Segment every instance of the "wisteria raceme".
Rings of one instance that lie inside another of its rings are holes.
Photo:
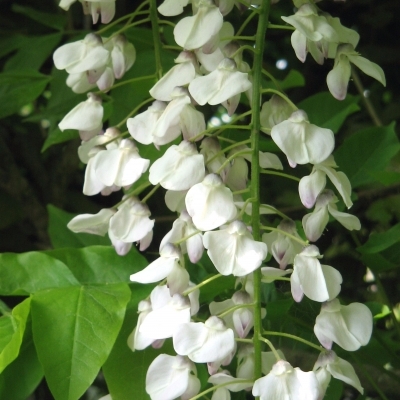
[[[78,130],[82,140],[78,155],[86,167],[83,191],[86,195],[106,195],[119,190],[124,192],[121,202],[96,214],[81,214],[67,224],[72,231],[108,235],[118,254],[125,255],[136,241],[142,252],[151,244],[155,222],[146,203],[159,187],[166,190],[165,203],[170,210],[178,214],[159,245],[159,256],[146,267],[130,276],[131,281],[144,284],[157,283],[149,296],[139,302],[137,326],[127,340],[130,349],[161,348],[166,340],[172,341],[176,355],[159,354],[151,364],[146,374],[146,391],[153,400],[188,399],[198,395],[203,384],[197,376],[196,363],[207,363],[208,383],[214,385],[212,400],[230,399],[230,392],[249,390],[262,400],[322,400],[332,375],[362,391],[362,387],[351,365],[330,350],[334,343],[351,352],[368,343],[372,330],[372,317],[367,307],[359,303],[342,306],[337,298],[341,292],[342,276],[336,268],[319,263],[321,256],[317,247],[307,241],[316,242],[323,233],[331,215],[348,230],[360,230],[358,217],[340,211],[336,194],[326,187],[328,177],[348,209],[352,206],[350,180],[338,168],[332,154],[336,143],[332,130],[315,125],[281,90],[264,89],[257,72],[261,67],[265,28],[262,20],[268,21],[268,5],[277,2],[218,0],[180,0],[163,0],[157,11],[165,17],[184,15],[175,25],[173,34],[180,51],[175,60],[175,65],[154,83],[149,93],[155,101],[147,100],[115,127],[103,125],[105,92],[112,97],[115,80],[122,78],[136,61],[136,49],[118,32],[106,38],[91,32],[82,40],[61,46],[53,55],[55,67],[68,73],[67,85],[76,93],[83,93],[98,87],[99,91],[91,93],[62,119],[58,128]],[[351,63],[385,85],[384,71],[354,51],[359,41],[358,33],[341,25],[340,20],[321,11],[314,1],[302,1],[295,15],[281,18],[295,28],[290,40],[297,56],[304,63],[309,52],[319,65],[329,58],[335,62],[327,78],[328,88],[336,99],[346,98]],[[261,284],[271,285],[276,281],[289,281],[293,300],[299,303],[304,296],[323,305],[314,326],[316,339],[328,350],[320,354],[313,371],[305,372],[286,361],[283,353],[275,348],[263,330],[263,320],[268,318],[261,296]],[[291,167],[308,164],[311,172],[299,179],[299,203],[314,211],[303,216],[302,227],[273,206],[260,204],[259,173],[287,176],[278,154],[262,151],[257,144],[262,133],[272,146],[280,149]],[[243,12],[251,10],[260,14],[258,26],[263,34],[254,36],[254,61],[251,68],[242,53],[245,49],[231,24],[223,19],[235,11],[235,6]],[[203,286],[228,276],[236,277],[236,285],[222,300],[223,292],[204,309],[200,309],[199,296]],[[81,1],[85,12],[92,14],[94,24],[101,15],[102,23],[110,22],[115,12],[115,0]],[[219,128],[207,122],[210,106],[225,109],[224,114],[232,124]],[[206,257],[215,272],[200,282],[200,263]],[[142,158],[140,154],[146,145],[156,149],[156,157]],[[67,10],[74,1],[62,0],[59,6]],[[151,0],[147,12],[154,16],[156,4]],[[228,133],[236,129],[243,133],[240,140]],[[263,225],[271,215],[275,218],[275,226]],[[231,362],[236,356],[238,360],[235,377]],[[266,343],[270,351],[261,351],[261,343]],[[248,126],[243,123],[251,113],[252,121]],[[237,116],[245,106],[247,100],[249,110]],[[265,94],[271,97],[262,104],[261,96]],[[193,279],[191,263],[198,269]],[[266,266],[267,259],[278,267]],[[120,133],[125,122],[128,132]]]

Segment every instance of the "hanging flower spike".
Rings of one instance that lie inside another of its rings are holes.
[[[222,26],[223,22],[223,17],[221,13],[211,0],[200,0],[198,4],[198,8],[197,12],[194,16],[182,18],[174,28],[174,37],[177,44],[187,50],[193,50],[202,47],[210,38],[218,33]]]
[[[339,271],[330,266],[320,264],[317,258],[321,258],[317,246],[311,245],[304,249],[301,253],[296,256],[294,260],[294,271],[291,276],[291,289],[293,297],[296,302],[300,302],[304,294],[312,300],[319,302],[324,302],[334,299],[339,293],[341,289],[342,277]]]
[[[298,368],[293,368],[287,361],[279,360],[273,367],[271,372],[267,375],[255,381],[252,392],[253,396],[260,396],[260,400],[318,400],[319,388],[317,379],[314,372],[304,372]]]
[[[324,190],[318,197],[315,206],[315,210],[311,213],[305,215],[302,220],[302,224],[306,235],[309,240],[313,242],[317,241],[321,236],[329,220],[329,213],[348,230],[361,230],[361,225],[359,220],[356,216],[338,211],[336,204],[339,201],[331,190]]]
[[[321,344],[327,349],[331,349],[333,341],[339,345],[339,346],[348,351],[356,351],[362,346],[367,345],[371,337],[373,325],[372,320],[372,314],[368,307],[360,303],[352,303],[347,306],[342,306],[337,298],[331,301],[322,305],[320,314],[317,316],[314,328],[314,332]]]
[[[385,74],[380,66],[359,55],[351,44],[344,44],[339,46],[338,45],[334,68],[327,74],[327,82],[328,88],[331,93],[336,99],[341,100],[345,99],[347,92],[348,83],[351,75],[351,62],[365,73],[380,82],[384,86],[386,86]]]
[[[192,218],[193,222],[197,229],[204,231],[212,230],[235,218],[237,211],[233,201],[233,197],[232,193],[228,188],[224,186],[220,177],[214,174],[208,174],[202,182],[195,185],[190,188],[185,198],[186,208],[189,214]]]
[[[236,64],[233,60],[226,58],[218,65],[216,70],[205,76],[195,78],[189,85],[189,91],[191,95],[198,104],[203,105],[207,104],[214,105],[220,104],[240,93],[241,93],[251,88],[251,83],[248,78],[248,74],[237,71]]]
[[[313,370],[315,373],[320,385],[320,398],[324,396],[332,376],[354,387],[363,395],[364,390],[354,369],[348,361],[338,357],[334,351],[323,351],[319,356],[314,366]]]
[[[190,189],[194,185],[200,182],[204,179],[205,174],[204,157],[198,153],[195,145],[187,141],[182,141],[179,146],[175,145],[170,146],[161,158],[154,162],[149,171],[149,181],[154,185],[159,184],[167,190],[181,191]]]
[[[259,267],[267,254],[267,245],[262,242],[258,242],[254,240],[251,234],[247,229],[246,225],[240,221],[234,221],[226,228],[218,231],[206,232],[203,237],[204,248],[208,249],[207,253],[217,270],[223,275],[245,276],[249,274]]]
[[[87,141],[101,132],[102,128],[103,108],[101,103],[101,99],[92,93],[88,93],[88,100],[80,103],[67,114],[58,125],[61,131],[68,129],[74,129],[79,130],[79,134],[82,140]]]
[[[280,149],[284,152],[288,159],[290,166],[294,167],[298,164],[305,164],[309,163],[314,164],[320,163],[326,159],[332,152],[334,148],[334,135],[331,130],[319,127],[310,123],[306,113],[302,110],[298,110],[293,112],[289,119],[274,126],[271,131],[271,137]]]
[[[188,399],[196,395],[200,389],[200,381],[192,372],[196,374],[196,368],[194,364],[185,357],[179,356],[173,356],[161,354],[154,359],[147,372],[146,379],[146,391],[153,400],[173,400],[179,397],[182,399]]]
[[[232,330],[227,328],[222,320],[212,315],[205,323],[195,323],[191,322],[183,324],[177,327],[173,336],[173,345],[176,352],[180,355],[186,355],[188,358],[197,363],[214,362],[222,360],[228,356],[233,350],[235,345],[234,334]]]

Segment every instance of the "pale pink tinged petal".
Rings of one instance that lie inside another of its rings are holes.
[[[318,196],[322,191],[325,187],[326,183],[326,178],[325,173],[319,170],[315,170],[308,176],[303,177],[299,183],[299,192],[300,198],[304,206],[308,208],[312,208],[315,204],[316,200]]]
[[[291,291],[293,299],[297,302],[301,301],[304,295],[296,269],[295,268],[290,278],[291,287]]]
[[[114,17],[115,13],[115,1],[100,1],[101,7],[101,21],[104,25],[105,24],[109,23]]]
[[[367,75],[368,75],[379,81],[383,86],[386,86],[386,80],[385,75],[383,70],[380,66],[375,63],[374,63],[363,57],[354,55],[348,55],[348,59]]]
[[[132,243],[126,243],[119,240],[115,237],[111,231],[109,231],[108,234],[113,246],[114,247],[117,254],[121,256],[123,256],[127,254],[130,250],[132,246]]]
[[[300,31],[296,30],[292,33],[291,38],[291,43],[297,57],[300,61],[304,63],[306,59],[307,53],[307,39],[305,35],[303,35]]]
[[[153,237],[153,231],[151,230],[141,239],[139,241],[139,250],[142,251],[146,250],[150,245],[152,241]]]
[[[235,310],[233,313],[233,321],[235,329],[235,330],[240,338],[245,338],[254,324],[254,321],[253,314],[249,309],[243,308],[244,309]]]
[[[351,231],[352,230],[359,230],[361,229],[361,225],[360,221],[356,216],[346,213],[341,212],[336,209],[336,207],[329,205],[328,208],[330,214],[342,225],[347,229]]]
[[[113,71],[110,67],[107,67],[96,83],[99,89],[103,91],[107,91],[111,88],[114,83],[115,79]]]
[[[174,349],[178,354],[183,355],[188,355],[192,353],[203,346],[208,336],[208,330],[203,323],[186,323],[179,326],[174,333],[173,338],[173,343]]]
[[[328,73],[327,78],[327,82],[328,88],[331,93],[335,98],[339,100],[343,100],[346,96],[347,92],[348,82],[350,78],[351,72],[351,68],[350,63],[346,55],[339,55],[339,59],[332,70]]]
[[[329,220],[329,216],[327,207],[325,206],[311,213],[305,215],[302,220],[303,229],[304,229],[307,239],[313,242],[317,241],[321,236]]]
[[[178,15],[182,13],[185,6],[188,4],[189,0],[164,0],[164,1],[158,8],[159,13],[163,15],[164,16],[174,16]]]
[[[176,265],[178,264],[178,260],[174,258],[168,258],[160,257],[148,265],[145,269],[134,274],[130,275],[130,281],[142,283],[152,283],[160,281],[168,276]]]
[[[203,254],[204,249],[202,235],[199,233],[189,238],[186,243],[187,251],[190,261],[195,264],[196,263],[200,260]]]
[[[223,16],[217,7],[210,5],[212,6],[201,6],[196,14],[191,17],[186,17],[180,20],[174,29],[174,37],[177,44],[182,47],[189,50],[197,49],[203,46],[210,38],[218,33],[222,26],[223,22]]]

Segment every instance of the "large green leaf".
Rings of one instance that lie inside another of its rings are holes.
[[[44,289],[67,287],[74,285],[79,285],[79,283],[65,264],[58,260],[40,252],[30,252],[20,254],[8,253],[0,254],[0,295],[28,295]]]
[[[33,342],[31,324],[30,318],[27,323],[23,340],[18,357],[10,364],[5,369],[0,375],[0,398],[10,400],[26,400],[43,378],[43,371],[37,356],[35,347]]]
[[[364,129],[355,133],[340,146],[335,153],[335,159],[341,170],[346,173],[350,180],[353,188],[376,181],[374,174],[384,171],[388,165],[391,159],[400,149],[400,145],[395,130],[395,125],[394,123],[386,127],[375,127]]]
[[[34,37],[35,36],[27,36],[23,44],[19,48],[16,54],[7,61],[4,67],[4,71],[28,70],[26,69],[36,70],[40,69],[45,62],[56,48],[57,44],[61,41],[62,35],[61,33],[54,33],[52,34]]]
[[[0,119],[17,112],[25,105],[36,99],[44,90],[51,78],[32,70],[5,72],[0,74],[0,101],[1,105],[0,112]]]
[[[0,318],[0,374],[12,361],[16,359],[19,353],[26,325],[30,310],[30,297],[14,307],[11,313],[7,313]]]
[[[13,3],[12,8],[14,12],[22,14],[31,19],[38,22],[43,25],[52,28],[59,30],[62,30],[65,25],[67,21],[66,14],[60,14],[50,13],[39,11],[35,8]]]
[[[382,233],[375,233],[371,235],[366,243],[358,248],[359,251],[363,253],[377,253],[382,251],[388,248],[394,244],[400,241],[400,222],[391,228],[387,231]]]
[[[68,223],[75,215],[64,211],[54,206],[49,204],[47,208],[49,215],[49,222],[48,231],[53,248],[65,248],[70,247],[79,248],[94,245],[110,245],[111,243],[108,237],[104,237],[85,233],[74,233],[67,228]]]
[[[360,109],[358,105],[359,97],[355,96],[347,95],[345,100],[341,101],[336,100],[329,92],[321,92],[306,99],[299,103],[298,107],[304,110],[308,115],[310,122],[321,127],[330,129],[336,133],[342,125],[347,117]]]
[[[96,286],[85,286],[57,289],[52,289],[36,293],[32,298],[32,317],[33,335],[39,359],[43,367],[47,382],[53,395],[56,400],[77,400],[91,384],[109,355],[122,325],[126,306],[130,298],[131,293],[127,284],[98,285]]]
[[[127,345],[127,340],[136,325],[138,315],[137,312],[137,306],[140,301],[148,296],[153,286],[147,285],[135,285],[132,285],[132,297],[127,308],[124,323],[111,353],[103,367],[103,371],[107,384],[109,390],[113,400],[122,400],[131,399],[144,400],[149,398],[145,390],[145,380],[148,367],[159,353],[171,353],[171,346],[166,344],[159,350],[155,350],[150,347],[142,351],[138,351],[132,352]]]
[[[45,253],[59,260],[66,264],[76,277],[82,284],[93,283],[108,283],[129,282],[129,276],[134,273],[140,271],[148,265],[147,261],[134,246],[126,256],[119,256],[111,246],[92,246],[79,249],[73,248],[60,249],[48,251]]]

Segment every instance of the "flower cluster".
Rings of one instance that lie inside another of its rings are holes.
[[[341,291],[342,275],[331,266],[320,263],[321,255],[317,247],[308,243],[320,239],[331,215],[348,230],[360,230],[360,222],[356,217],[338,210],[338,199],[333,191],[325,188],[328,176],[347,208],[351,207],[351,185],[345,174],[339,171],[332,155],[335,145],[333,131],[317,126],[282,93],[262,105],[254,104],[252,75],[250,66],[241,58],[243,50],[234,39],[234,27],[223,19],[234,7],[235,1],[192,0],[193,15],[182,18],[174,28],[174,40],[182,49],[173,67],[149,90],[154,102],[146,109],[127,118],[126,124],[130,137],[113,127],[103,130],[103,107],[99,94],[89,93],[88,100],[77,105],[59,124],[60,129],[77,129],[83,141],[78,151],[80,159],[86,166],[83,193],[90,196],[124,190],[122,201],[112,208],[77,216],[68,225],[71,230],[109,236],[118,254],[125,255],[136,241],[143,251],[152,242],[154,222],[146,202],[152,191],[143,198],[142,193],[150,185],[166,190],[165,203],[178,216],[160,244],[158,258],[141,271],[131,275],[131,282],[159,283],[147,298],[140,302],[137,326],[128,339],[131,350],[142,350],[149,346],[159,348],[171,337],[176,356],[160,354],[147,370],[146,389],[152,400],[188,399],[198,394],[201,386],[196,371],[196,363],[206,363],[210,377],[208,382],[217,386],[213,400],[230,398],[230,391],[249,390],[263,400],[272,399],[310,400],[322,398],[332,376],[363,390],[351,364],[337,357],[331,349],[334,343],[351,352],[368,343],[372,330],[372,316],[367,307],[357,302],[343,307],[337,297]],[[290,167],[311,164],[311,174],[302,178],[299,184],[300,201],[306,208],[315,210],[303,217],[302,223],[307,242],[302,239],[293,220],[284,217],[277,227],[260,227],[272,232],[261,235],[253,233],[250,222],[256,206],[261,214],[283,215],[274,208],[248,196],[249,180],[249,161],[264,170],[282,170],[283,166],[276,154],[257,152],[247,146],[250,141],[224,143],[219,130],[208,127],[200,105],[221,105],[232,119],[244,94],[260,113],[261,131],[266,132],[286,157]],[[271,352],[262,353],[262,371],[265,376],[254,381],[255,347],[242,341],[252,337],[256,318],[265,317],[265,310],[254,306],[261,299],[256,296],[254,271],[259,271],[262,283],[288,278],[294,300],[299,303],[304,296],[321,304],[321,311],[316,319],[314,332],[323,349],[313,371],[306,372],[294,367],[270,344]],[[384,76],[380,68],[359,56],[354,50],[359,38],[356,32],[342,26],[339,20],[319,11],[314,3],[305,3],[292,17],[281,17],[295,28],[291,41],[298,58],[304,62],[308,51],[319,64],[326,58],[335,58],[335,67],[328,77],[328,87],[336,98],[343,99],[346,94],[351,62],[384,84]],[[76,93],[87,92],[97,86],[104,93],[131,67],[135,59],[135,48],[119,35],[105,39],[89,33],[82,41],[64,45],[54,53],[55,66],[70,73],[67,83]],[[200,285],[192,283],[186,263],[198,263],[205,251],[218,273],[212,279],[231,275],[236,277],[236,291],[229,299],[209,304],[208,318],[198,318]],[[185,0],[165,0],[157,10],[164,16],[180,16],[189,2]],[[136,144],[167,147],[153,163],[141,157]],[[107,23],[112,1],[82,2]],[[238,359],[236,377],[226,370],[236,355]],[[264,265],[269,251],[280,268]],[[145,175],[148,170],[148,184],[136,185]],[[67,9],[72,2],[62,1],[60,5]]]

